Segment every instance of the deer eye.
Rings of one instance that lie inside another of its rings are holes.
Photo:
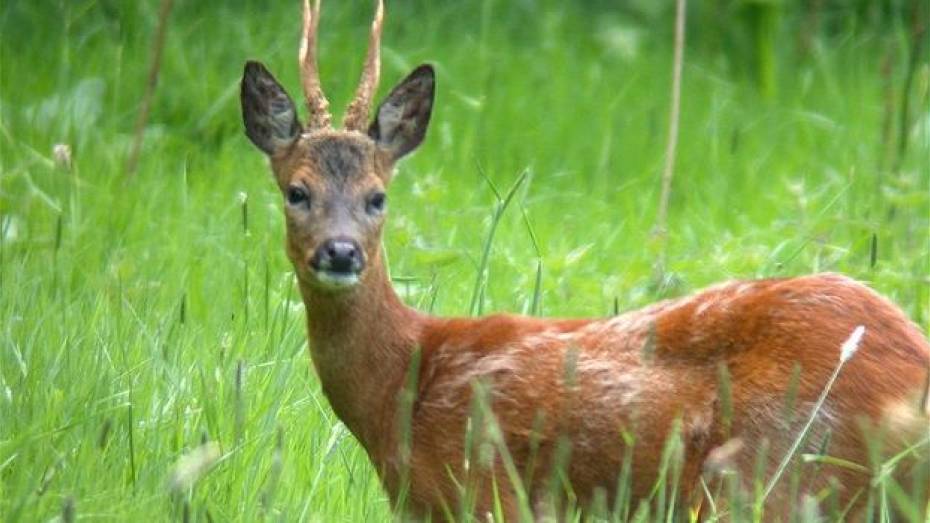
[[[291,205],[308,205],[310,200],[308,192],[300,187],[294,186],[288,188],[286,195],[287,202]]]
[[[366,211],[370,214],[378,214],[384,211],[386,203],[386,197],[385,193],[381,192],[374,192],[369,198]]]

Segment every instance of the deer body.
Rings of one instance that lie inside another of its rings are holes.
[[[591,320],[548,320],[509,315],[448,319],[426,316],[402,305],[397,297],[355,309],[325,308],[348,312],[343,322],[325,313],[315,317],[313,311],[322,305],[312,287],[302,287],[307,306],[311,348],[324,390],[338,414],[366,448],[392,498],[398,496],[406,469],[409,473],[409,503],[414,511],[442,516],[442,505],[455,507],[462,485],[470,481],[478,492],[477,512],[493,508],[494,483],[508,514],[517,516],[517,498],[498,455],[489,468],[466,471],[466,462],[479,460],[477,448],[465,448],[466,421],[472,414],[476,382],[487,385],[487,398],[515,466],[524,475],[533,460],[531,477],[521,477],[531,502],[547,500],[559,445],[570,444],[570,457],[564,464],[579,505],[588,505],[599,488],[611,502],[625,457],[629,454],[634,499],[646,497],[654,484],[662,453],[674,424],[678,423],[684,454],[681,487],[685,499],[693,496],[708,454],[730,438],[741,438],[745,448],[733,460],[744,477],[752,477],[759,447],[767,442],[767,471],[772,472],[795,438],[839,359],[839,347],[857,324],[867,328],[857,356],[850,360],[820,412],[807,452],[816,452],[828,430],[832,436],[828,454],[864,465],[870,463],[862,422],[890,424],[913,436],[930,429],[916,414],[920,391],[930,360],[930,351],[920,332],[892,304],[863,285],[839,275],[827,274],[799,278],[731,282],[682,299],[670,300],[611,318]],[[831,474],[843,484],[843,502],[868,485],[869,475],[836,467],[803,487],[816,492]],[[407,369],[415,356],[421,359],[409,418],[398,415]],[[721,364],[729,371],[732,417],[725,421],[719,379]],[[319,336],[316,321],[340,326],[338,337]],[[795,364],[800,365],[793,410],[788,399]],[[411,438],[407,457],[399,436],[409,422]],[[912,405],[916,416],[896,417],[899,408]],[[786,501],[778,490],[772,504]],[[389,293],[386,279],[376,283]]]
[[[383,6],[378,6],[361,84],[346,116],[344,130],[333,130],[316,69],[316,30],[320,8],[305,1],[303,34],[299,58],[310,121],[302,127],[290,97],[263,65],[249,61],[244,72],[241,97],[247,136],[267,155],[285,202],[288,256],[294,266],[306,310],[312,360],[333,409],[367,451],[391,499],[418,515],[446,516],[464,510],[485,514],[499,503],[508,519],[520,518],[520,489],[539,516],[559,502],[552,497],[570,490],[583,508],[600,499],[613,503],[622,471],[627,470],[633,502],[650,497],[668,440],[678,441],[682,459],[678,499],[691,504],[698,496],[697,484],[711,453],[737,438],[744,446],[729,457],[734,469],[751,479],[762,446],[762,465],[768,478],[797,436],[839,360],[839,347],[858,325],[866,329],[857,355],[849,360],[817,415],[807,447],[812,452],[828,441],[828,454],[866,467],[873,465],[866,439],[870,428],[886,427],[888,450],[899,449],[930,431],[925,412],[918,412],[922,385],[930,367],[930,348],[922,334],[894,305],[854,280],[831,274],[722,284],[686,298],[665,301],[608,319],[542,319],[510,315],[452,319],[428,316],[404,305],[391,286],[380,247],[387,189],[395,162],[421,144],[431,115],[435,80],[431,66],[419,66],[389,94],[366,129],[365,124],[377,83]],[[826,465],[827,472],[803,483],[803,491],[818,492],[831,474],[840,480],[839,499],[845,503],[868,487],[870,475],[855,469]],[[790,493],[780,486],[769,499],[770,506],[784,505]],[[474,493],[473,505],[463,507],[462,491]]]

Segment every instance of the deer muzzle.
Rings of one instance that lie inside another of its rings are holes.
[[[319,246],[310,260],[309,265],[319,282],[327,286],[337,288],[351,287],[358,283],[361,273],[365,266],[364,252],[358,242],[350,238],[332,238],[325,241]]]

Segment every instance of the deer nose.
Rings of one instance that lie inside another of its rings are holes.
[[[364,266],[364,259],[360,245],[355,240],[344,238],[336,238],[325,241],[316,251],[310,262],[311,267],[315,270],[337,273],[359,273]]]

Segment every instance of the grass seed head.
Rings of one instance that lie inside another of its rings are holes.
[[[171,470],[168,482],[168,486],[171,491],[177,493],[183,492],[192,487],[207,473],[220,457],[221,453],[217,443],[210,441],[195,448],[188,453],[180,457]]]
[[[862,338],[865,332],[865,327],[862,325],[858,325],[853,331],[847,340],[842,344],[841,348],[840,361],[845,362],[849,360],[855,353],[858,349]]]

